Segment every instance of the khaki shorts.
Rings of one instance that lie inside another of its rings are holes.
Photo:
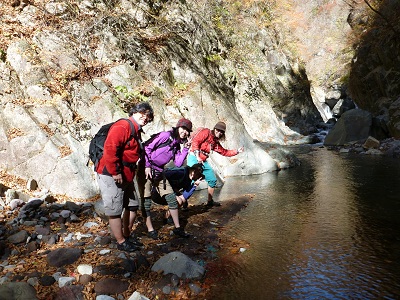
[[[146,180],[144,191],[144,197],[147,198],[151,197],[151,190],[153,185],[157,190],[159,193],[161,197],[168,194],[174,193],[174,191],[168,181],[169,180],[165,180],[165,190],[164,187],[164,180],[162,179],[160,180],[154,180],[153,182],[149,180]]]
[[[105,214],[107,216],[121,216],[123,209],[129,206],[139,206],[139,202],[135,197],[134,190],[135,192],[134,183],[132,182],[126,182],[120,185],[117,185],[112,177],[110,176],[99,174],[96,173],[96,177],[100,190],[104,206]]]

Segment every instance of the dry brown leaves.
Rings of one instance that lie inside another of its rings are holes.
[[[0,170],[0,183],[7,187],[17,189],[23,188],[26,186],[27,182],[27,181],[17,176],[11,175],[2,170]]]
[[[46,132],[48,136],[53,136],[54,134],[54,133],[50,128],[48,125],[44,124],[39,124],[39,125],[42,129],[42,130]]]
[[[38,99],[30,98],[22,98],[24,99],[18,98],[16,98],[11,101],[11,102],[16,105],[22,106],[37,105],[49,105],[53,104],[53,100]]]
[[[231,267],[237,267],[241,262],[241,256],[237,250],[241,247],[250,248],[248,244],[229,235],[226,230],[225,221],[235,216],[237,211],[247,203],[243,199],[228,204],[219,211],[215,208],[206,212],[201,205],[190,207],[187,221],[189,230],[196,234],[197,238],[188,240],[181,244],[175,239],[174,243],[177,251],[183,249],[184,254],[188,249],[192,252],[207,258],[205,247],[209,242],[206,237],[213,226],[210,222],[218,217],[221,224],[218,228],[219,250],[221,259],[209,261],[205,258],[207,262],[207,275],[205,280],[194,282],[202,288],[202,293],[196,296],[192,294],[186,281],[182,280],[179,291],[166,296],[159,290],[154,288],[164,275],[160,273],[152,272],[150,268],[141,268],[128,279],[118,276],[122,280],[127,280],[130,284],[128,290],[121,295],[127,300],[135,290],[151,299],[206,299],[210,289],[216,286],[216,282],[224,278]],[[49,245],[42,243],[37,251],[30,253],[26,253],[26,245],[14,246],[21,255],[9,257],[9,265],[16,265],[13,272],[20,275],[29,274],[33,272],[38,272],[44,275],[51,275],[57,272],[57,268],[47,265],[47,253],[61,247],[72,247],[61,239],[56,245]],[[84,217],[81,221],[66,224],[69,232],[85,234],[90,233],[91,237],[81,239],[88,244],[94,244],[94,237],[109,235],[108,223],[97,217]],[[77,267],[81,264],[115,266],[117,258],[115,255],[100,255],[98,250],[109,247],[109,245],[102,246],[98,245],[90,252],[84,253],[78,261],[65,267],[67,276],[75,277],[77,284],[80,276],[77,272]],[[167,242],[174,238],[170,236],[171,226],[157,226],[163,238],[159,242],[148,238],[143,238],[144,248],[143,254],[148,251],[154,251],[153,255],[147,258],[150,266],[163,255],[165,254],[157,244]],[[83,294],[85,299],[97,299],[94,290],[95,284],[104,278],[113,276],[94,273],[92,282],[84,286]],[[39,299],[54,299],[59,288],[56,283],[48,287],[39,285],[35,287]],[[158,206],[154,208],[155,217],[154,224],[160,224],[162,221],[164,206]],[[140,222],[136,225],[135,232],[139,235],[146,232],[144,222]],[[21,185],[22,181],[3,172],[0,172],[1,177],[9,178],[9,182],[17,180]],[[50,226],[53,233],[61,230],[61,225],[53,221]],[[87,222],[97,222],[98,226],[88,228],[83,225]],[[34,232],[34,227],[21,226],[30,233]],[[66,197],[57,199],[60,201],[73,200]],[[19,211],[15,211],[9,218],[16,217]],[[245,199],[250,199],[253,195],[246,195]],[[189,224],[200,224],[195,228]],[[97,200],[98,198],[88,200]]]
[[[59,150],[61,154],[61,157],[65,157],[73,153],[72,149],[68,146],[63,145],[65,146],[61,146],[60,145]]]
[[[6,134],[9,141],[10,140],[11,140],[17,137],[22,136],[25,134],[22,130],[23,129],[17,128],[12,128],[8,129]]]

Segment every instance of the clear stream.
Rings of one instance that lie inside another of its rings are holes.
[[[256,195],[247,208],[240,212],[240,219],[233,222],[232,235],[249,242],[250,246],[241,254],[244,258],[241,266],[233,266],[225,280],[217,285],[218,299],[400,299],[400,160],[376,156],[341,154],[320,148],[307,154],[297,153],[301,166],[271,174],[229,178],[219,191],[217,197],[220,201],[248,193]]]

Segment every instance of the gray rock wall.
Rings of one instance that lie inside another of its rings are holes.
[[[181,116],[191,119],[195,127],[203,126],[211,127],[219,120],[227,122],[227,140],[223,143],[226,148],[245,147],[245,152],[233,158],[217,156],[213,159],[222,176],[257,174],[279,169],[277,162],[253,140],[281,144],[293,144],[304,142],[304,135],[312,132],[320,118],[313,105],[302,69],[280,50],[275,34],[255,26],[251,11],[244,14],[245,20],[242,27],[235,27],[235,35],[228,35],[213,22],[218,9],[203,2],[169,2],[165,3],[118,1],[113,4],[109,1],[73,2],[71,6],[61,1],[58,6],[39,3],[26,6],[17,16],[6,15],[2,18],[19,17],[21,27],[28,33],[22,38],[8,41],[4,61],[0,62],[0,150],[0,169],[26,179],[35,178],[40,188],[46,188],[55,193],[77,198],[89,198],[98,192],[91,167],[86,166],[89,141],[100,126],[124,116],[134,102],[146,100],[154,107],[156,117],[154,122],[145,128],[147,137],[156,132],[171,128]]]

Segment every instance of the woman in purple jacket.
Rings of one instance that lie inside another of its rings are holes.
[[[176,127],[171,128],[173,130],[161,132],[157,134],[144,143],[145,161],[145,170],[144,174],[145,178],[143,195],[144,199],[144,213],[146,217],[146,225],[148,229],[148,236],[154,239],[158,239],[158,233],[153,227],[150,216],[151,196],[152,188],[156,188],[159,193],[162,196],[173,193],[174,191],[169,182],[163,179],[162,172],[166,164],[173,160],[176,167],[180,167],[183,165],[187,155],[190,144],[187,139],[192,131],[192,123],[189,119],[182,118],[177,122]],[[181,144],[184,147],[181,149]]]

